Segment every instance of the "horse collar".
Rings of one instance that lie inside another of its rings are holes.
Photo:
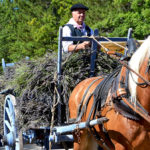
[[[138,115],[140,116],[150,123],[150,116],[149,114],[140,103],[136,100],[136,101],[137,102],[133,101],[129,91],[128,88],[128,78],[129,72],[128,68],[127,68],[123,66],[121,70],[119,75],[116,78],[113,83],[113,87],[112,85],[111,91],[112,99],[115,104],[117,104],[119,100],[121,100],[127,105],[135,112],[137,113],[136,117],[133,116],[131,112],[131,114],[129,118],[133,119],[136,118],[135,120],[138,120]],[[136,106],[135,104],[136,103]]]

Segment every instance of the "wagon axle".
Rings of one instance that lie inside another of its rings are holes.
[[[49,141],[52,142],[56,143],[60,142],[69,141],[73,141],[74,139],[73,140],[73,135],[68,133],[72,133],[75,132],[78,128],[79,130],[81,129],[88,128],[87,124],[86,122],[82,122],[80,123],[73,124],[69,125],[63,126],[54,127],[52,130],[53,134],[49,136]],[[92,120],[90,121],[89,124],[90,127],[93,126],[101,124],[108,121],[109,120],[105,117],[103,117],[98,119]]]

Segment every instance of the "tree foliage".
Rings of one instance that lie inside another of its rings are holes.
[[[88,1],[82,0],[82,2],[88,5],[90,9],[90,10],[87,15],[88,21],[92,28],[98,28],[100,32],[101,35],[117,37],[127,36],[127,32],[129,28],[132,28],[134,32],[133,31],[133,36],[137,39],[143,39],[149,35],[149,33],[150,25],[149,27],[150,21],[149,17],[150,15],[150,0],[97,0],[93,2],[92,1]]]
[[[9,1],[4,1],[6,2],[1,3],[0,8],[0,46],[0,58],[5,58],[7,62],[8,61],[16,61],[27,56],[31,57],[40,56],[44,55],[47,50],[56,50],[57,42],[57,33],[59,25],[59,21],[57,20],[61,17],[57,16],[60,14],[54,14],[54,8],[49,6],[54,5],[56,5],[52,0],[50,4],[45,1],[44,5],[42,1],[22,1],[10,3]]]
[[[85,22],[93,29],[99,29],[100,35],[115,37],[126,37],[129,28],[133,28],[133,36],[137,39],[143,39],[149,35],[150,27],[150,0],[94,0],[96,1],[88,0],[74,0],[76,1],[68,0],[27,0],[13,1],[11,4],[9,0],[4,0],[0,5],[0,59],[5,57],[6,62],[17,61],[26,56],[32,57],[43,56],[46,51],[57,51],[57,42],[58,32],[59,26],[61,26],[68,22],[68,21],[71,16],[70,9],[71,5],[79,2],[84,4],[90,8],[87,14]]]

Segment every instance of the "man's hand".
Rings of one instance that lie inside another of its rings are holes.
[[[80,44],[79,45],[80,49],[85,49],[89,48],[90,44],[90,41],[86,41]]]
[[[68,51],[71,52],[73,51],[84,50],[90,47],[91,44],[90,41],[85,41],[85,42],[78,44],[74,45],[72,44],[68,47]]]

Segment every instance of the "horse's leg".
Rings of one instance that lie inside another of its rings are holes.
[[[93,137],[92,135],[91,137],[91,135],[87,129],[85,129],[80,131],[79,132],[79,133],[74,134],[74,150],[96,150],[98,149],[98,145]]]

